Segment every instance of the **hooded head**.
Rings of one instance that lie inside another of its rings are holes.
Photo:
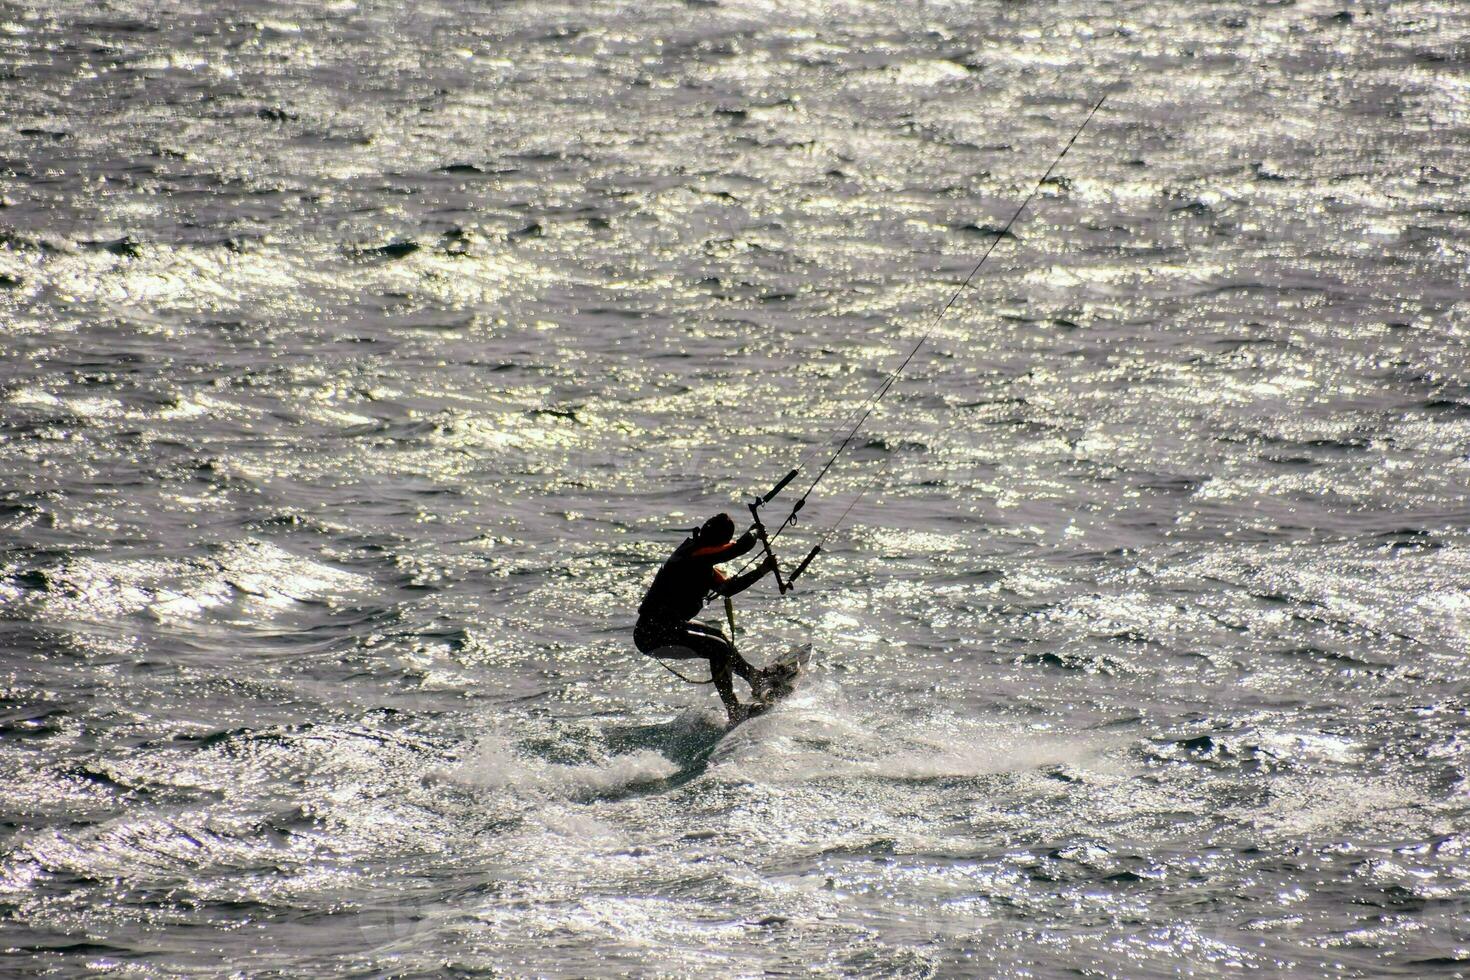
[[[734,532],[734,522],[727,513],[719,513],[706,520],[697,533],[697,539],[702,546],[710,546],[724,544],[731,540]]]

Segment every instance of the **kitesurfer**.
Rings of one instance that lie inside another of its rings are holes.
[[[719,512],[683,541],[660,568],[639,607],[639,617],[634,630],[634,643],[643,654],[662,659],[708,659],[712,680],[733,724],[749,716],[751,707],[740,703],[734,692],[732,672],[751,685],[753,696],[760,697],[761,679],[759,671],[742,658],[721,630],[693,621],[711,591],[729,598],[745,590],[776,566],[771,555],[750,571],[729,579],[715,566],[745,554],[758,543],[755,534],[749,531],[733,542],[734,522],[728,514]]]

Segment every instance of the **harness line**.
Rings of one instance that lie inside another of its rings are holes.
[[[714,681],[713,676],[709,679],[703,679],[691,678],[685,675],[674,668],[664,659],[655,657],[651,657],[648,659],[654,659],[656,663],[663,667],[676,677],[685,683],[693,685],[701,685],[712,684]]]

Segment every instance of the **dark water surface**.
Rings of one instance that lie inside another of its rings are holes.
[[[1267,3],[305,2],[9,1],[0,19],[0,971],[161,975],[907,976],[1460,975],[1470,971],[1470,192],[1470,6],[1456,0]],[[877,477],[797,594],[744,599],[741,644],[758,659],[810,639],[822,668],[786,708],[725,735],[712,693],[680,684],[630,647],[631,610],[677,528],[758,491],[827,438],[913,343],[1100,93],[1117,91],[785,538],[799,554]]]

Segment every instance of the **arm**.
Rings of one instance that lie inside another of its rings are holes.
[[[706,561],[712,565],[728,561],[741,556],[750,551],[756,544],[756,537],[752,531],[748,531],[737,540],[726,544],[700,548],[692,552],[690,556]]]
[[[775,567],[774,559],[769,557],[752,570],[743,574],[730,579],[719,577],[714,586],[714,592],[726,597],[732,597],[754,585],[757,581]]]

